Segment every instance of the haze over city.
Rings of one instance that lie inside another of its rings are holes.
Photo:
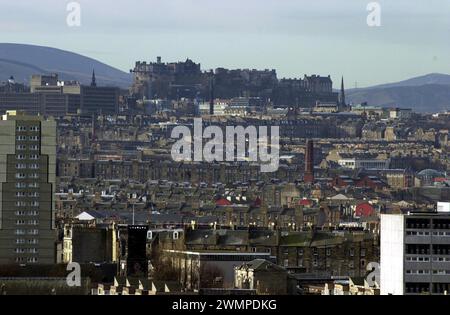
[[[330,74],[334,78],[345,77],[349,87],[361,87],[397,81],[433,72],[450,73],[450,63],[448,33],[450,26],[450,3],[444,0],[420,1],[378,1],[381,7],[381,27],[368,27],[366,20],[369,13],[366,8],[370,1],[354,0],[341,1],[325,0],[315,2],[300,0],[277,1],[273,0],[219,1],[195,0],[107,1],[101,0],[91,1],[81,0],[81,27],[69,27],[66,23],[67,13],[66,6],[70,1],[43,0],[36,4],[23,1],[8,2],[3,1],[0,13],[1,41],[49,46],[79,53],[99,60],[125,71],[129,70],[135,60],[149,60],[161,55],[166,60],[183,60],[190,58],[201,63],[204,69],[220,67],[239,68],[277,69],[279,77],[299,77],[306,73]]]
[[[126,295],[147,296],[141,309],[183,311],[290,311],[310,296],[446,295],[450,294],[450,112],[449,1],[364,0],[176,0],[122,1],[0,0],[0,287],[0,295]],[[106,303],[96,303],[103,309],[107,305],[118,311],[111,299]],[[323,303],[335,311],[344,307]],[[351,308],[364,313],[366,305]]]

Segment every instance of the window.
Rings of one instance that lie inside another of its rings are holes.
[[[39,136],[30,136],[29,139],[31,141],[39,141]]]
[[[33,183],[29,183],[28,187],[31,188],[39,188],[39,183],[35,182]]]
[[[26,224],[25,220],[16,220],[16,225],[25,225]]]
[[[40,196],[38,192],[31,192],[27,195],[30,197],[35,197],[35,198]]]
[[[16,239],[16,244],[25,244],[25,239]]]
[[[24,145],[17,145],[16,148],[18,150],[25,150],[26,148],[26,146]]]
[[[26,231],[25,230],[21,230],[19,229],[15,231],[15,235],[25,235],[26,233]]]
[[[26,174],[22,173],[16,173],[16,179],[25,179],[26,178]]]
[[[16,129],[16,131],[22,132],[27,130],[27,127],[23,126],[17,126]]]
[[[32,145],[28,148],[33,151],[38,151],[39,150],[39,146],[37,145]]]
[[[30,235],[39,235],[39,230],[33,229],[34,230],[29,230],[28,233]]]
[[[31,126],[30,129],[30,131],[35,132],[37,132],[41,129],[37,126]]]
[[[353,257],[354,255],[354,250],[352,247],[349,252],[350,257]]]
[[[365,257],[366,255],[366,249],[361,249],[360,255],[361,257]]]
[[[31,204],[32,207],[39,207],[39,202],[37,201],[32,201]]]
[[[21,197],[25,197],[26,195],[26,193],[24,192],[17,192],[16,191],[15,196],[19,198]]]
[[[179,232],[174,232],[173,234],[173,238],[174,240],[178,240],[179,238]]]
[[[283,267],[288,267],[289,265],[289,260],[287,259],[285,259],[283,265],[285,266]]]
[[[16,139],[18,141],[26,141],[26,136],[17,136]]]
[[[16,188],[20,189],[25,188],[27,187],[26,183],[21,183],[23,182],[19,183],[16,183]]]
[[[41,168],[39,166],[39,164],[30,164],[29,168],[31,169],[35,169],[34,170]]]
[[[327,256],[331,256],[331,252],[332,252],[330,248],[327,248],[326,250],[326,254]]]
[[[40,158],[39,155],[33,154],[34,155],[30,155],[29,158],[32,160],[38,160]]]
[[[37,220],[29,220],[28,223],[28,225],[36,226],[39,225],[39,221]]]
[[[34,174],[30,174],[29,177],[31,179],[39,179],[39,174],[37,173],[32,173]]]
[[[16,159],[21,160],[22,160],[26,159],[25,155],[21,154],[20,154],[16,156]]]

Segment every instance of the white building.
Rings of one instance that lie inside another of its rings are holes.
[[[215,100],[214,104],[214,108],[213,108],[215,117],[216,116],[222,116],[227,115],[226,110],[229,106],[229,102],[224,100]],[[198,108],[197,110],[199,115],[209,115],[210,107],[210,103],[208,102],[198,103]]]
[[[363,168],[367,170],[382,170],[389,169],[390,163],[390,159],[372,159],[368,158],[368,159],[353,157],[349,158],[343,158],[338,160],[338,164],[343,167],[345,168],[352,169],[358,169]]]
[[[407,119],[411,118],[412,114],[412,109],[396,108],[392,108],[390,109],[389,110],[389,118],[394,119]]]
[[[409,295],[426,294],[441,295],[450,293],[450,203],[438,203],[438,212],[422,212],[403,214],[382,214],[381,219],[381,249],[380,266],[381,270],[380,277],[381,295]]]

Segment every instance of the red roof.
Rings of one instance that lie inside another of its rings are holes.
[[[216,205],[219,206],[228,206],[233,204],[228,200],[224,198],[220,198],[222,199],[218,199],[216,202]]]
[[[357,204],[355,211],[355,216],[358,217],[367,217],[371,216],[375,214],[375,210],[373,206],[371,204],[367,203],[362,203],[358,205]]]
[[[304,206],[308,206],[312,205],[312,201],[307,199],[303,199],[299,201],[298,204],[299,205]]]

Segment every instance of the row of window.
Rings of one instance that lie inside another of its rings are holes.
[[[23,254],[27,253],[32,254],[37,254],[38,252],[39,251],[35,248],[17,248],[13,251],[17,254]]]
[[[40,203],[37,201],[33,201],[29,203],[27,202],[21,201],[17,201],[15,204],[16,207],[29,207],[27,206],[35,207],[39,207]]]
[[[406,234],[408,236],[431,236],[429,235],[437,236],[450,236],[450,232],[431,232],[433,233],[427,232],[421,232],[411,231],[407,231]]]
[[[348,253],[350,257],[354,257],[355,255],[355,251],[354,249],[350,249]],[[326,251],[326,256],[331,256],[332,254],[332,250],[331,248],[327,248]],[[366,253],[366,249],[361,249],[360,251],[360,255],[361,257],[365,257]],[[319,255],[319,252],[317,248],[313,248],[313,255],[315,255],[315,256]],[[303,249],[298,249],[298,255],[303,257],[304,253]],[[288,255],[289,254],[289,250],[287,249],[284,250],[284,255]]]
[[[30,197],[38,197],[40,196],[38,192],[27,192],[29,193],[23,192],[17,192],[16,191],[15,196],[19,198]]]
[[[16,225],[30,225],[35,226],[39,225],[39,221],[37,220],[27,220],[29,221],[23,220],[16,220]]]
[[[317,258],[314,258],[312,262],[312,266],[314,267],[318,267],[319,266],[319,262]],[[298,267],[305,267],[304,264],[303,259],[300,259],[297,263]],[[353,261],[349,261],[348,266],[348,268],[353,269],[355,268],[355,264]],[[360,266],[361,268],[365,268],[366,264],[366,262],[363,258],[360,262]],[[283,262],[284,267],[290,267],[288,258],[287,260],[286,258]],[[327,260],[326,263],[326,267],[329,268],[331,267],[331,260]]]
[[[28,130],[33,132],[37,132],[41,130],[40,129],[39,126],[32,126],[28,127],[24,126],[17,126],[16,129],[16,131],[22,132],[24,131],[28,131]]]
[[[430,275],[431,273],[434,275],[450,275],[450,270],[433,270],[432,272],[429,270],[408,270],[407,269],[406,274],[417,275]]]
[[[39,240],[37,239],[16,239],[16,244],[20,245],[21,244],[28,244],[35,245],[39,244]]]
[[[39,155],[35,154],[30,154],[32,155],[28,155],[28,159],[33,160],[37,160],[41,157]],[[18,154],[17,156],[16,154],[16,159],[19,160],[23,160],[27,159],[27,155],[23,154]]]
[[[407,256],[406,261],[411,262],[429,262],[430,260],[430,258],[428,257],[408,257]]]
[[[26,257],[28,258],[22,257],[16,257],[16,260],[15,258],[16,263],[36,263],[38,262],[38,258],[36,257]]]
[[[38,173],[36,173],[28,174],[28,176],[24,173],[16,173],[16,179],[27,179],[25,178],[34,179],[39,179],[39,177],[40,177]]]
[[[39,230],[35,229],[28,230],[18,229],[15,231],[15,235],[39,235]]]
[[[31,151],[38,151],[40,150],[40,146],[38,145],[29,145],[28,148]],[[28,149],[26,148],[28,147],[25,145],[23,145],[21,144],[16,146],[16,149],[20,151]]]
[[[39,141],[40,137],[38,136],[30,136],[18,135],[20,136],[16,136],[16,140],[19,141]]]
[[[40,165],[38,164],[27,164],[19,163],[21,164],[16,164],[16,169],[39,169],[40,167]]]
[[[18,182],[20,183],[16,183],[16,188],[21,189],[28,188],[26,187],[31,188],[39,188],[39,183],[36,182],[30,183]]]
[[[39,211],[35,211],[31,210],[33,211],[16,211],[15,214],[17,216],[37,216],[39,215]]]

